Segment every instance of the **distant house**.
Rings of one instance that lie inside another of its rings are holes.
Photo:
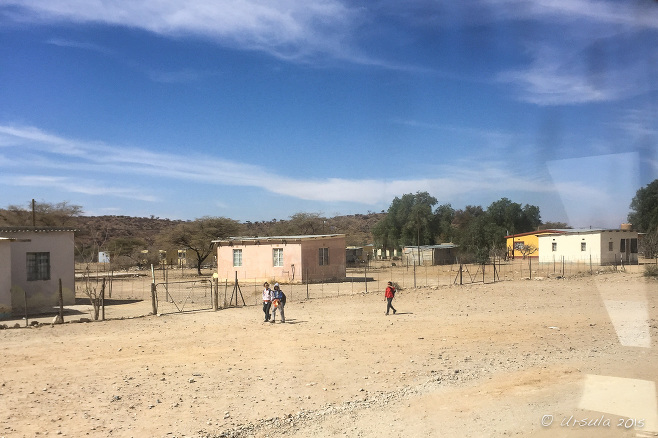
[[[525,246],[532,246],[538,250],[533,253],[528,255],[528,257],[539,258],[540,251],[539,250],[538,236],[546,234],[554,234],[569,231],[569,229],[551,229],[549,230],[542,230],[527,232],[505,236],[506,241],[507,255],[508,258],[513,259],[517,257],[523,257],[522,251]]]
[[[403,263],[410,265],[439,265],[456,263],[458,245],[450,243],[443,243],[445,244],[433,245],[410,246],[403,248]]]
[[[166,250],[166,263],[170,266],[187,267],[188,265],[187,254],[187,250],[183,249],[170,248]]]
[[[373,245],[369,245],[372,254],[370,258],[376,260],[389,259],[399,257],[400,253],[399,249],[394,249],[392,250],[388,249],[376,248],[375,249]]]
[[[265,281],[312,282],[326,280],[344,279],[346,275],[346,254],[345,235],[340,234],[324,235],[279,236],[265,237],[235,237],[212,241],[217,247],[217,272],[219,277],[232,281],[237,273],[239,280],[260,282]]]
[[[2,227],[0,231],[0,317],[7,317],[13,314],[24,314],[26,301],[28,312],[32,313],[48,310],[59,304],[59,280],[62,279],[63,300],[65,305],[75,304],[74,229],[43,227]]]
[[[625,229],[584,229],[578,230],[574,229],[558,233],[540,235],[538,239],[539,245],[539,262],[559,262],[563,260],[570,262],[580,262],[591,263],[599,265],[625,263],[631,264],[638,262],[638,232]]]
[[[346,248],[346,263],[349,265],[357,265],[367,260],[367,255],[364,251],[363,247],[351,246]]]

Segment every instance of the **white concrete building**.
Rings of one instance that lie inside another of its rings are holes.
[[[638,235],[636,231],[616,229],[575,229],[553,234],[543,234],[538,236],[539,252],[539,262],[544,263],[565,261],[570,262],[590,263],[600,265],[624,263],[631,264],[638,262]]]

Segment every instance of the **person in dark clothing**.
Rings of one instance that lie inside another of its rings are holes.
[[[285,323],[285,315],[284,311],[286,300],[286,296],[280,288],[279,284],[277,282],[274,286],[273,295],[274,296],[273,301],[273,305],[272,318],[271,322],[275,321],[277,309],[280,310],[281,320],[282,323]]]

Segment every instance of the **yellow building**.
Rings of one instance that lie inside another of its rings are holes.
[[[537,258],[539,257],[539,245],[538,236],[542,234],[552,234],[565,232],[566,230],[550,229],[552,230],[541,230],[522,233],[505,236],[506,242],[507,254],[508,258],[513,259],[516,257],[523,257],[522,249],[529,246],[536,249],[536,250],[527,256]]]

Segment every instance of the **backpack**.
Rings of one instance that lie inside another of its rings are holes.
[[[284,291],[279,291],[280,295],[280,300],[283,305],[285,305],[286,301],[286,295],[282,292]]]

